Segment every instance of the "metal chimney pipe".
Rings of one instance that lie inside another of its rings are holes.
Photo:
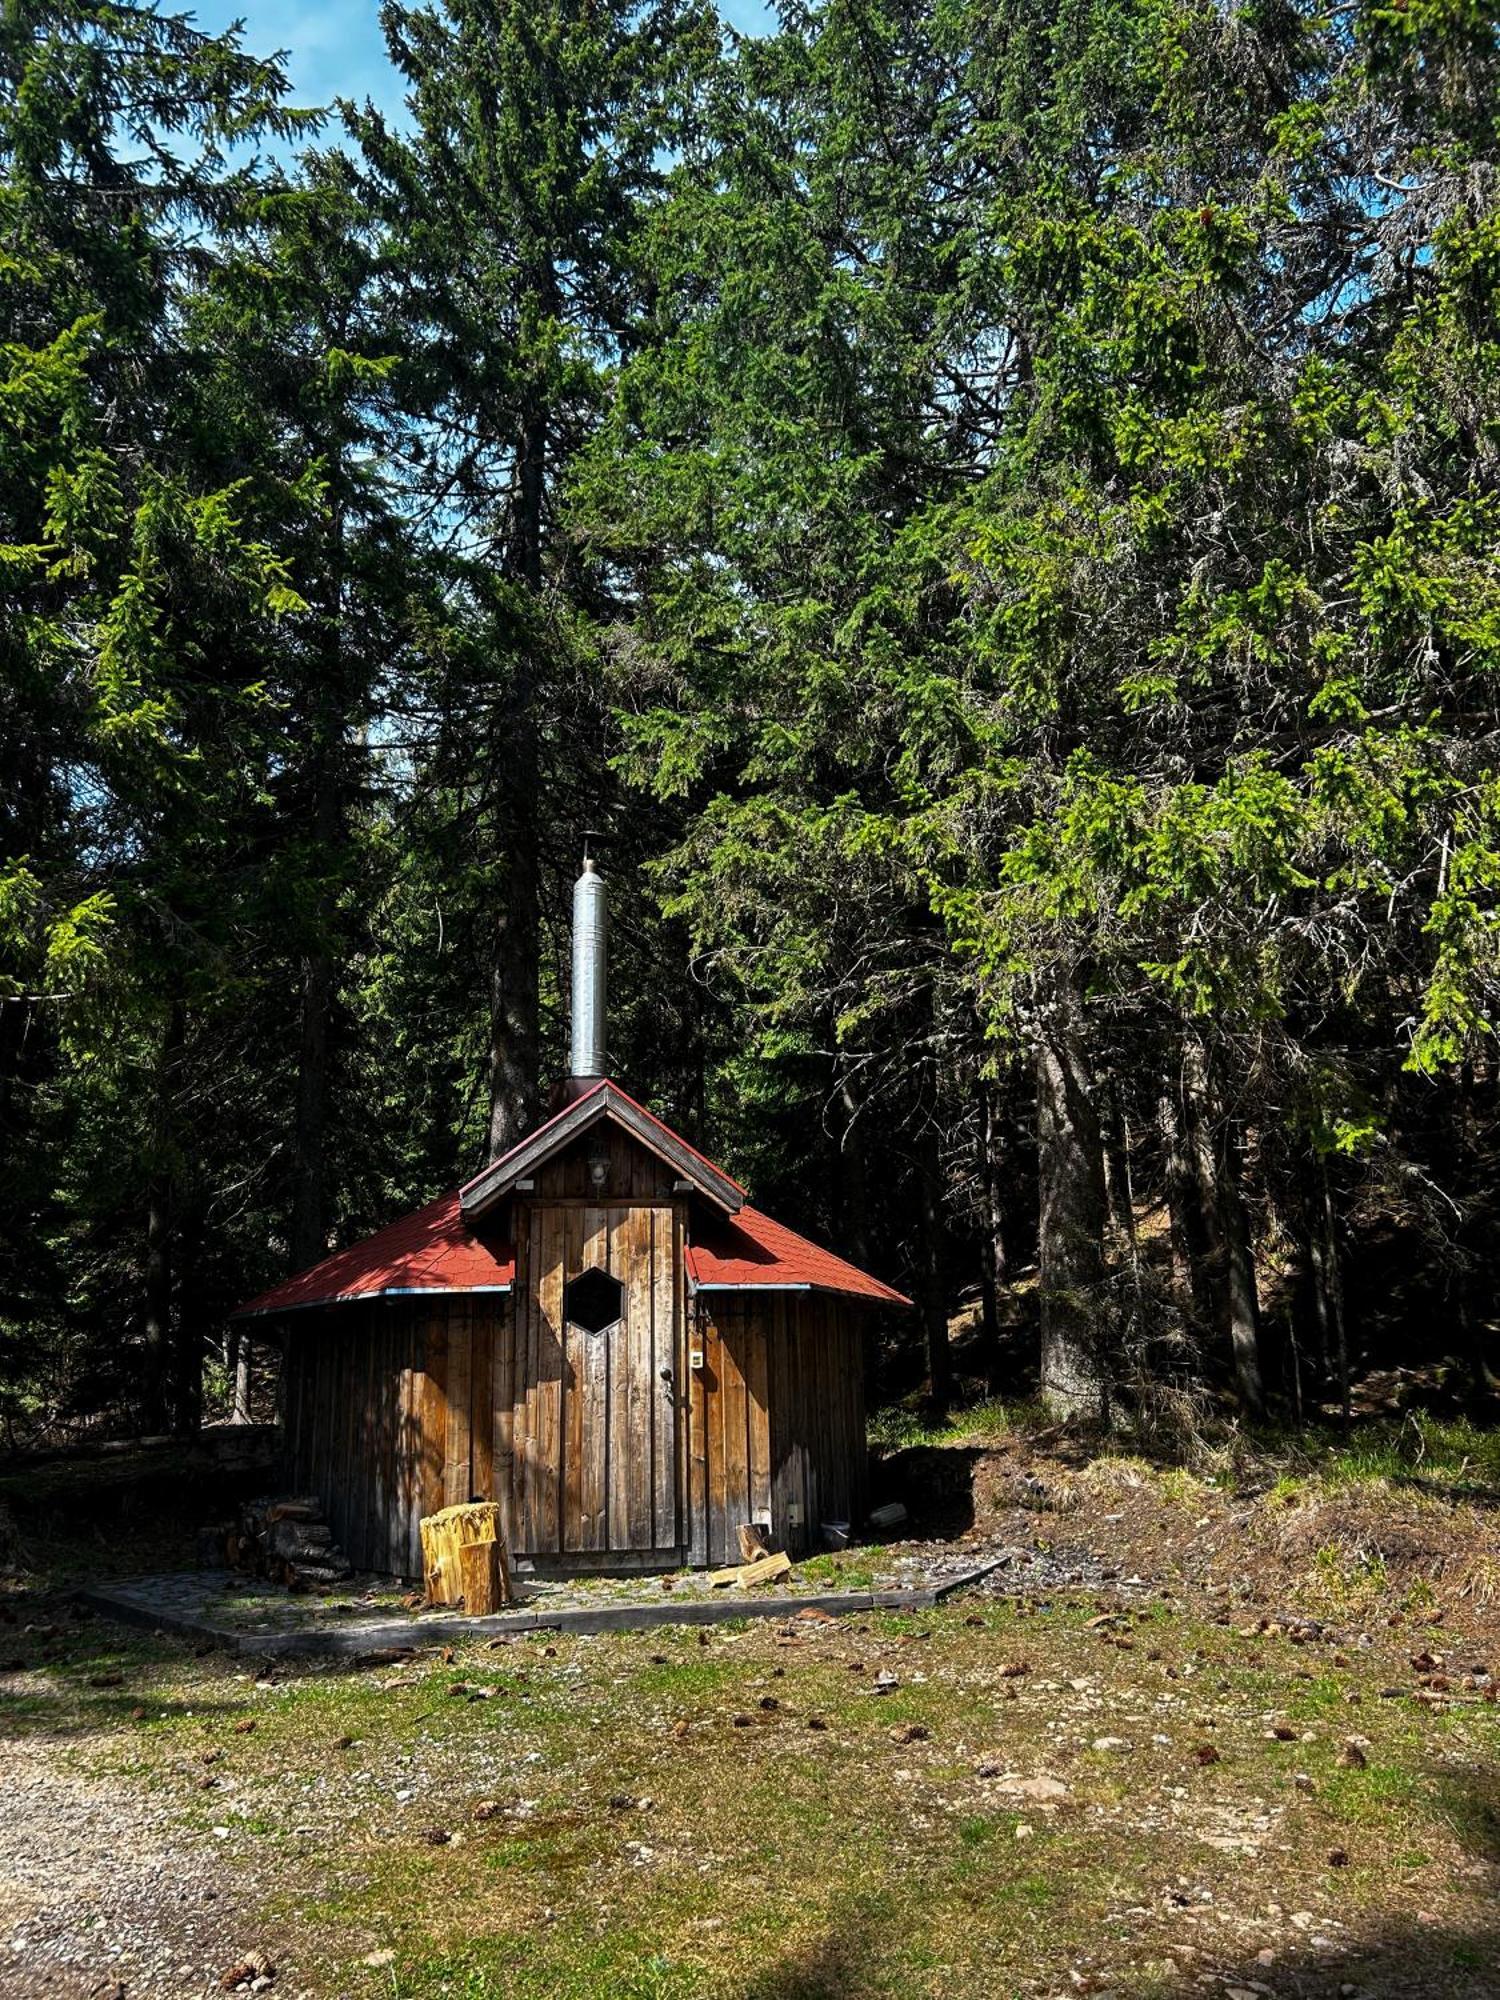
[[[575,883],[573,897],[571,1045],[571,1074],[576,1077],[602,1077],[606,1072],[607,948],[607,902],[605,886],[591,857],[585,855],[582,873]]]

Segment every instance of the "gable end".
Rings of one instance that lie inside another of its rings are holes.
[[[743,1191],[731,1178],[616,1085],[606,1080],[593,1087],[466,1184],[459,1195],[465,1217],[481,1215],[516,1189],[518,1183],[604,1120],[628,1133],[640,1146],[668,1165],[676,1176],[725,1215],[736,1215],[743,1205]]]

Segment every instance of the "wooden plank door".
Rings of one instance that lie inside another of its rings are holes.
[[[681,1214],[674,1204],[592,1202],[566,1199],[534,1206],[524,1220],[525,1247],[519,1271],[511,1395],[515,1544],[522,1552],[559,1558],[675,1558],[682,1545],[685,1515],[679,1466],[679,1399],[685,1377]],[[622,1285],[621,1319],[594,1333],[569,1320],[564,1308],[567,1284],[594,1268]]]
[[[593,1336],[569,1327],[566,1390],[572,1404],[568,1443],[578,1445],[578,1476],[565,1475],[570,1548],[643,1556],[676,1554],[681,1536],[676,1407],[682,1374],[682,1331],[678,1281],[680,1222],[673,1205],[630,1203],[583,1210],[581,1236],[569,1243],[569,1275],[595,1266],[618,1280],[623,1288],[623,1318],[604,1333]]]

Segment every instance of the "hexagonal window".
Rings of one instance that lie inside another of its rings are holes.
[[[564,1292],[564,1319],[591,1334],[602,1334],[624,1318],[625,1296],[622,1283],[598,1267],[591,1267],[567,1283]]]

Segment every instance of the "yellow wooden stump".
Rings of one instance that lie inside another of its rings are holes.
[[[492,1502],[473,1502],[450,1507],[421,1520],[420,1529],[426,1596],[431,1604],[454,1605],[464,1601],[471,1612],[475,1609],[465,1589],[465,1551],[494,1546],[495,1556],[471,1555],[469,1559],[471,1582],[475,1594],[497,1602],[509,1601],[509,1575],[500,1528],[500,1507]]]

